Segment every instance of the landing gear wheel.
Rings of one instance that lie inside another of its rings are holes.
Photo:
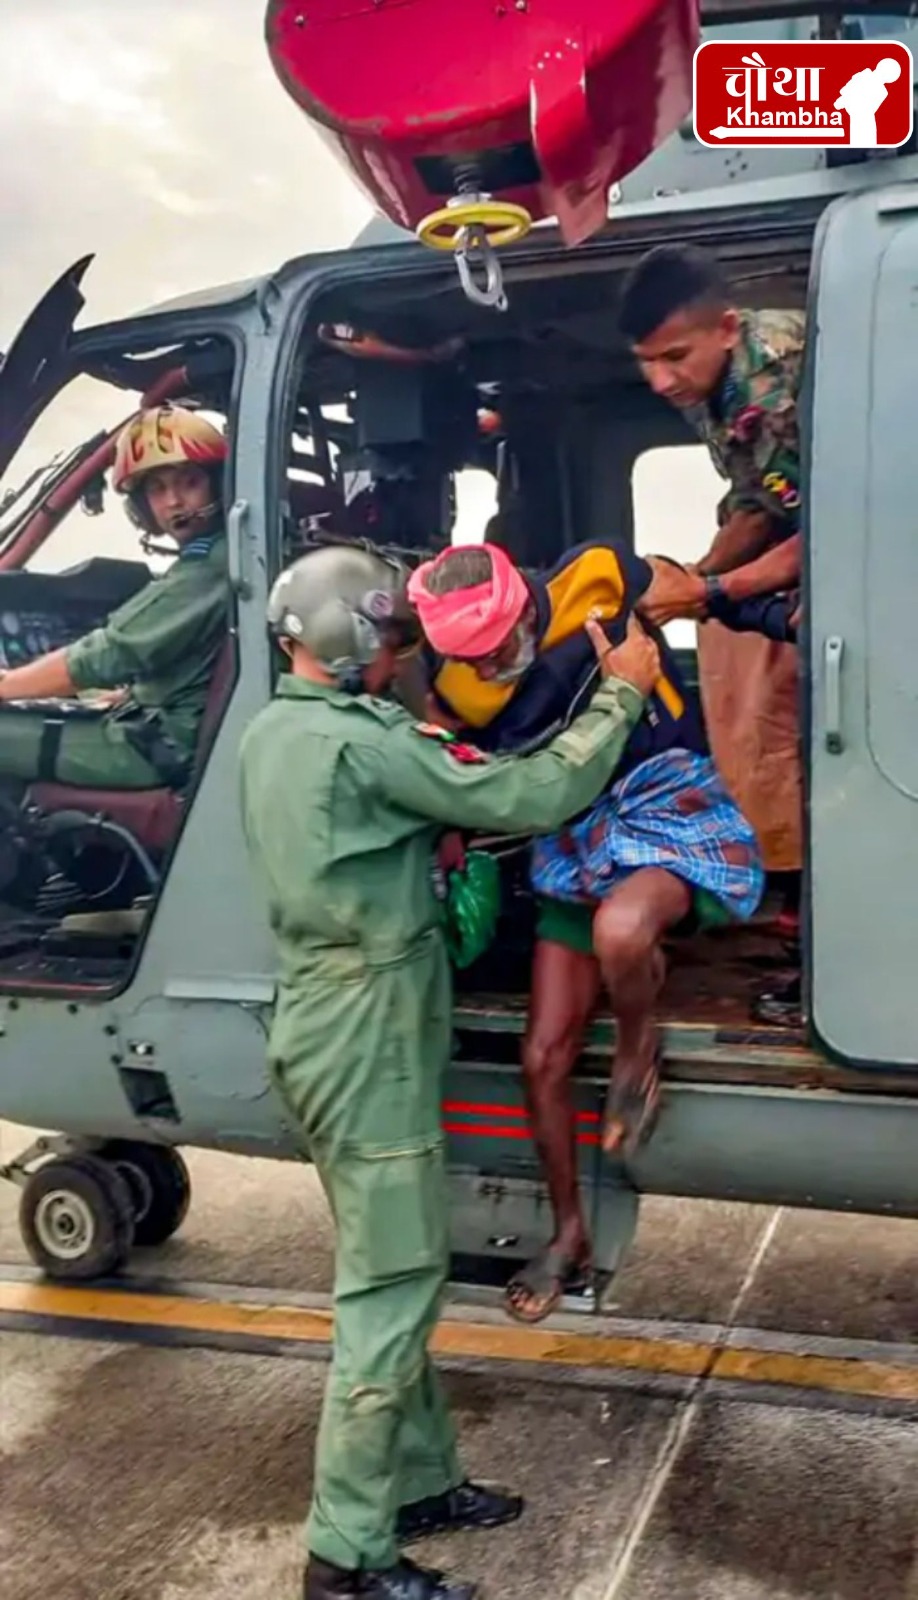
[[[162,1244],[177,1231],[187,1214],[191,1197],[190,1175],[182,1156],[171,1147],[126,1140],[108,1141],[98,1152],[98,1156],[116,1170],[127,1183],[133,1203],[134,1241],[137,1246],[148,1247]]]
[[[130,1189],[118,1170],[95,1156],[85,1155],[52,1159],[41,1166],[28,1177],[21,1196],[19,1217],[22,1236],[30,1255],[47,1276],[59,1280],[85,1281],[117,1273],[127,1261],[134,1239],[134,1211]]]

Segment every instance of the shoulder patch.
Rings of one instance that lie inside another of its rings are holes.
[[[453,741],[445,746],[445,753],[454,760],[462,764],[486,764],[490,758],[487,754],[474,746],[457,741]]]
[[[764,412],[762,405],[747,404],[737,412],[728,428],[730,435],[740,443],[748,443],[752,441],[761,429]]]
[[[199,535],[186,542],[180,549],[178,558],[180,561],[206,558],[214,550],[220,536],[217,532]]]
[[[412,725],[413,731],[423,737],[434,740],[442,745],[447,756],[461,764],[486,764],[490,758],[486,753],[474,746],[460,741],[453,732],[436,724],[417,722]]]
[[[786,509],[797,509],[801,503],[801,498],[798,490],[783,474],[774,471],[766,474],[763,480],[763,487],[770,493],[777,497]]]

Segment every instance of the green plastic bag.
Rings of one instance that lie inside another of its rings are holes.
[[[451,961],[460,969],[470,966],[488,949],[494,938],[500,907],[500,875],[497,861],[484,851],[468,851],[464,869],[454,869],[448,874],[446,908],[446,939]]]

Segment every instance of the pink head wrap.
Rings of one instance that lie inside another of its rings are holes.
[[[484,543],[477,547],[488,553],[491,560],[491,578],[484,583],[443,594],[432,594],[427,587],[427,576],[451,556],[454,550],[443,551],[433,560],[421,564],[410,576],[407,592],[410,603],[416,608],[424,631],[431,644],[441,655],[474,659],[490,655],[501,646],[523,614],[529,595],[525,580],[501,546]]]

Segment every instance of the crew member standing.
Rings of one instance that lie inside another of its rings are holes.
[[[399,1558],[399,1545],[424,1534],[460,1527],[491,1527],[520,1515],[522,1500],[463,1479],[451,1420],[426,1348],[447,1279],[449,1248],[441,1088],[451,1042],[451,981],[433,853],[445,825],[511,832],[551,830],[590,804],[608,781],[660,669],[658,650],[634,622],[618,650],[591,624],[603,679],[587,712],[545,749],[525,759],[490,758],[437,727],[419,723],[384,693],[394,679],[399,652],[416,646],[417,626],[406,600],[404,568],[362,548],[331,546],[308,553],[278,579],[269,602],[269,620],[291,662],[274,699],[247,728],[241,750],[243,827],[279,949],[281,979],[269,1051],[272,1076],[299,1127],[328,1197],[337,1232],[334,1359],[320,1427],[304,1589],[305,1600],[357,1593],[372,1600],[468,1600],[474,1589]]]
[[[718,532],[698,565],[657,586],[656,603],[645,610],[649,620],[660,626],[679,616],[706,623],[698,631],[699,678],[710,747],[724,782],[758,835],[766,872],[785,874],[789,910],[797,906],[803,853],[803,818],[798,659],[793,625],[782,635],[782,612],[795,620],[802,558],[798,393],[805,343],[805,318],[802,312],[739,309],[715,260],[692,247],[663,246],[650,251],[637,265],[623,288],[618,321],[652,390],[679,409],[707,446],[714,466],[730,486],[718,509]],[[761,630],[737,632],[727,619],[738,603],[791,595],[795,602],[762,608]],[[782,997],[793,1007],[799,1000],[799,978]],[[762,997],[778,1016],[783,998]]]

